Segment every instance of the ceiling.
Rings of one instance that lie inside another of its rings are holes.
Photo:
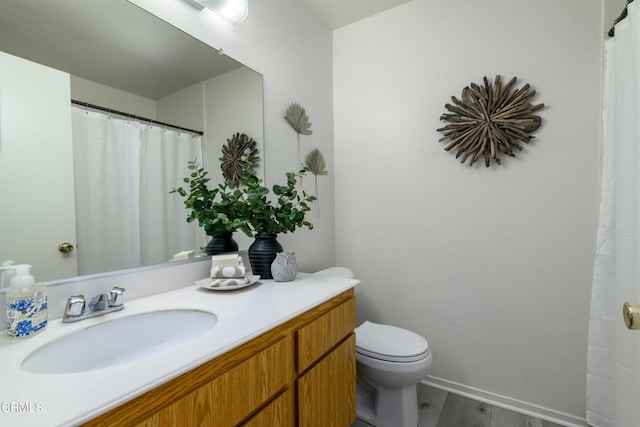
[[[154,17],[125,0],[57,0],[51,4],[49,0],[0,0],[0,50],[68,72],[74,75],[152,99],[156,99],[195,83],[226,72],[241,65],[224,55],[211,54],[212,48]],[[329,29],[333,30],[366,18],[404,3],[410,0],[302,0]],[[189,64],[189,67],[176,67],[176,64]],[[150,80],[149,75],[157,76]]]
[[[0,51],[8,53],[64,71],[79,77],[155,100],[178,90],[237,68],[242,65],[225,55],[220,55],[214,49],[125,0],[0,0]]]
[[[333,30],[350,24],[369,17],[409,1],[411,0],[302,0],[318,17],[329,29]]]

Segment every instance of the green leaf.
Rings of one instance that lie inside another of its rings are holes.
[[[240,186],[228,181],[217,184],[211,191],[208,187],[209,178],[206,171],[195,162],[189,162],[189,168],[194,171],[183,181],[190,186],[188,191],[179,186],[173,190],[184,198],[184,205],[189,211],[187,222],[197,221],[207,234],[214,235],[226,231],[240,230],[248,236],[258,233],[284,233],[291,232],[300,227],[314,228],[311,223],[304,220],[306,212],[310,210],[309,205],[317,198],[307,195],[303,190],[300,195],[296,189],[297,180],[302,178],[309,168],[303,168],[297,173],[289,172],[285,173],[286,185],[277,184],[272,187],[275,201],[270,200],[270,191],[265,187],[252,166],[245,165],[246,177],[245,184]]]

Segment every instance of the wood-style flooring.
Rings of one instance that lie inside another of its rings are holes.
[[[418,427],[561,427],[560,425],[474,400],[421,384],[418,384],[419,419]],[[371,427],[367,422],[357,419],[350,427]]]

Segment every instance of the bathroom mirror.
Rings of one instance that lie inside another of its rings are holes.
[[[126,0],[1,0],[0,5],[0,181],[3,185],[3,202],[0,211],[0,263],[7,260],[34,265],[32,271],[38,281],[54,281],[79,276],[78,253],[84,247],[76,247],[76,205],[71,117],[71,99],[202,132],[202,162],[210,173],[213,186],[222,176],[219,166],[222,145],[237,132],[245,133],[256,140],[263,165],[263,96],[261,75]],[[190,133],[89,108],[85,113],[107,115],[108,120],[129,120],[167,132]],[[182,182],[155,183],[141,186],[140,191],[167,192]],[[172,235],[173,224],[151,230],[160,237]],[[110,206],[116,212],[133,209],[125,199]],[[123,248],[130,247],[134,238],[126,233],[117,243]],[[98,219],[88,228],[105,226],[99,215],[83,215],[83,219]],[[119,270],[106,263],[104,268],[87,272],[91,274]],[[239,249],[246,249],[251,241],[238,236]],[[160,262],[142,260],[126,268],[139,267]],[[152,216],[159,210],[148,205]],[[187,210],[179,220],[186,223]],[[172,257],[162,255],[163,263]]]

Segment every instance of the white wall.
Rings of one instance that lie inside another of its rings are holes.
[[[313,135],[303,138],[303,155],[315,147],[319,148],[327,159],[329,176],[319,178],[319,191],[322,202],[322,215],[308,218],[316,225],[313,231],[301,230],[278,238],[287,251],[295,251],[301,270],[312,271],[335,265],[334,217],[333,118],[332,79],[332,36],[299,0],[250,1],[248,19],[235,27],[206,9],[200,13],[183,1],[160,2],[153,0],[129,0],[216,48],[222,48],[226,54],[262,74],[264,78],[265,180],[267,184],[284,183],[285,172],[297,169],[296,135],[283,118],[285,111],[291,102],[299,102],[305,107],[313,124]],[[313,177],[304,182],[304,188],[313,191]]]
[[[156,101],[151,99],[88,80],[80,78],[75,76],[71,76],[71,97],[76,100],[104,107],[109,108],[152,119],[156,119]]]
[[[481,1],[416,0],[334,32],[334,104],[336,188],[336,232],[337,264],[350,266],[364,285],[357,289],[359,322],[368,319],[413,329],[427,338],[435,357],[431,374],[446,385],[475,388],[584,419],[587,328],[597,217],[599,158],[602,27],[603,0],[491,0]],[[533,102],[544,102],[543,123],[534,141],[513,159],[506,160],[501,167],[463,166],[438,142],[444,105],[466,85],[497,74],[532,84],[538,93]]]
[[[195,84],[158,99],[156,102],[157,114],[157,120],[173,124],[190,129],[204,131],[204,96],[203,81]]]
[[[264,159],[263,136],[264,121],[263,114],[262,83],[262,77],[251,69],[245,68],[240,68],[206,81],[204,85],[205,100],[205,126],[209,149],[206,155],[206,164],[212,177],[221,181],[223,177],[219,159],[222,154],[222,148],[235,133],[244,133],[256,141],[260,158]],[[259,166],[262,170],[262,160]],[[260,97],[255,96],[260,93]]]

